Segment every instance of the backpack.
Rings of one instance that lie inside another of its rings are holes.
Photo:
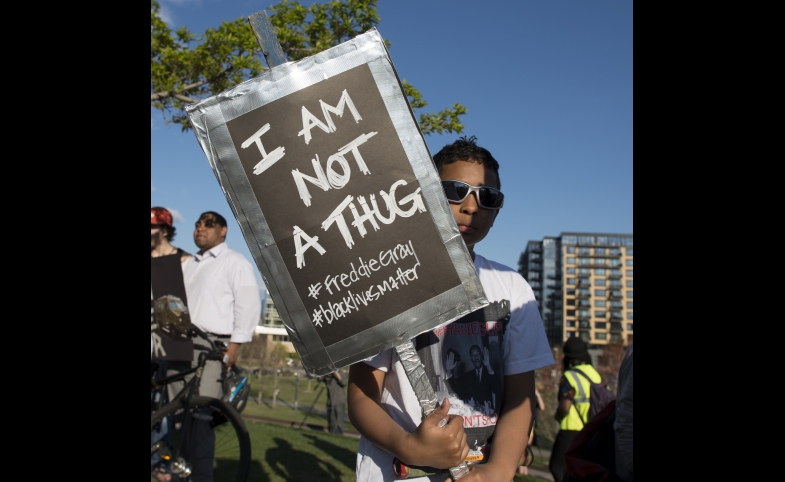
[[[615,432],[614,427],[616,402],[613,398],[600,412],[595,415],[573,439],[569,445],[565,454],[566,474],[562,482],[622,482],[615,472]]]
[[[590,406],[588,414],[587,421],[585,421],[580,417],[585,426],[588,421],[592,420],[593,417],[598,414],[607,406],[616,399],[616,396],[608,389],[606,380],[599,383],[594,383],[587,375],[577,368],[572,368],[570,371],[577,373],[589,381],[590,385],[589,394],[589,398]]]

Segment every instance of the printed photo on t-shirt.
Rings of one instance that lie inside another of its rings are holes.
[[[416,348],[424,364],[426,373],[440,403],[445,397],[450,400],[450,414],[462,415],[468,444],[472,450],[477,450],[486,444],[496,425],[503,398],[504,358],[504,333],[510,318],[510,302],[502,299],[445,326],[423,334],[416,338]]]

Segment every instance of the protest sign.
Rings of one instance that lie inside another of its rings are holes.
[[[488,304],[443,192],[439,178],[380,35],[375,29],[302,61],[285,63],[232,89],[186,108],[194,131],[225,194],[264,281],[307,372],[315,377],[379,353]]]

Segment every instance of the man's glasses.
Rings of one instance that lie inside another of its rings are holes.
[[[504,196],[502,192],[497,189],[489,187],[476,187],[461,181],[453,180],[442,180],[442,185],[446,196],[449,201],[457,203],[463,202],[470,193],[474,192],[480,206],[487,209],[499,209],[503,206]]]

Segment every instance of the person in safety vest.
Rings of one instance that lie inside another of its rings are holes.
[[[602,380],[600,375],[591,364],[591,359],[586,343],[578,337],[571,337],[564,343],[563,374],[561,379],[558,397],[559,403],[554,417],[559,423],[559,431],[554,442],[549,464],[549,468],[556,482],[561,482],[566,472],[565,453],[571,441],[587,423],[590,406],[590,382],[586,377],[599,384]]]

